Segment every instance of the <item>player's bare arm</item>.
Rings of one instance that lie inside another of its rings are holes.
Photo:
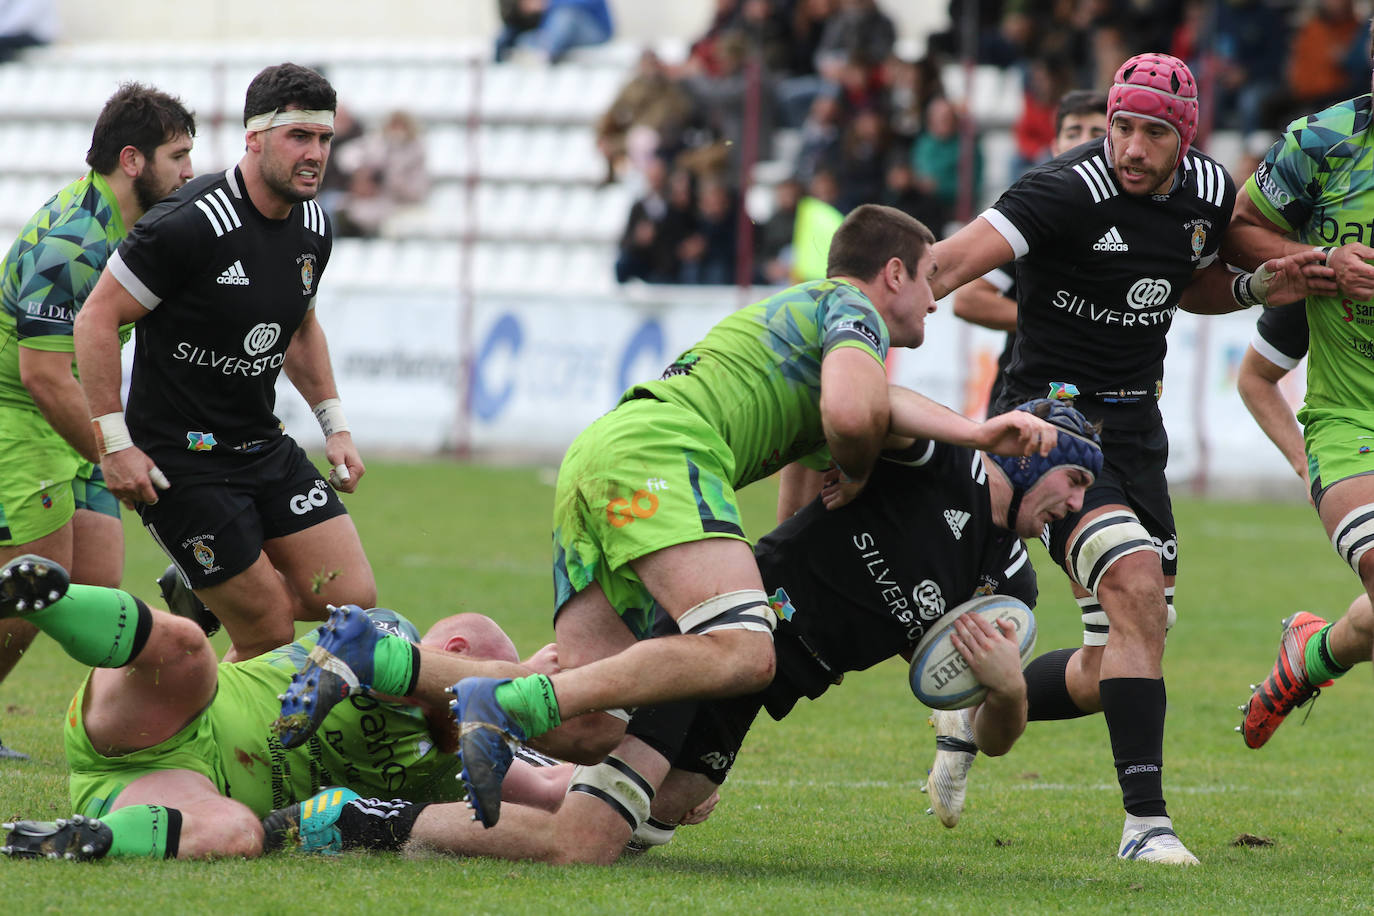
[[[884,366],[868,352],[854,347],[841,347],[833,350],[823,358],[821,369],[820,411],[823,428],[832,459],[843,475],[856,483],[866,480],[879,453],[889,425],[888,389]]]
[[[978,614],[961,614],[954,622],[955,633],[950,637],[955,647],[966,661],[978,681],[989,688],[987,695],[973,717],[972,722],[975,740],[980,750],[992,757],[1007,753],[1025,729],[1028,711],[1027,690],[1014,625],[1007,621],[992,622]]]
[[[1237,378],[1237,389],[1244,404],[1264,432],[1279,449],[1304,485],[1304,490],[1309,489],[1307,458],[1301,429],[1291,407],[1278,388],[1278,382],[1290,371],[1261,356],[1253,347],[1247,347]]]
[[[71,370],[72,354],[68,352],[39,350],[20,345],[18,352],[20,379],[49,425],[86,460],[98,463],[100,459],[81,387]]]
[[[955,292],[953,310],[955,315],[968,322],[995,330],[1011,332],[1017,329],[1017,303],[1005,295],[992,283],[981,276],[970,281]]]
[[[825,482],[825,476],[823,472],[813,470],[794,461],[782,469],[779,476],[779,490],[777,510],[777,522],[780,523],[789,518],[819,495]]]
[[[910,389],[891,385],[889,395],[892,412],[891,436],[888,441],[888,447],[899,447],[917,439],[931,439],[1007,456],[1050,453],[1057,441],[1057,428],[1025,411],[1009,411],[979,423]]]
[[[1180,302],[1180,308],[1198,314],[1221,314],[1258,305],[1273,307],[1297,301],[1309,295],[1334,292],[1333,271],[1324,264],[1325,254],[1309,246],[1302,246],[1296,251],[1285,256],[1264,261],[1252,272],[1236,273],[1218,261],[1195,273]]]
[[[77,315],[74,324],[74,343],[81,384],[95,429],[98,450],[102,453],[100,463],[109,491],[127,505],[156,502],[158,497],[153,477],[159,478],[159,486],[167,482],[150,458],[127,438],[127,429],[120,440],[117,428],[123,427],[121,393],[122,369],[118,331],[121,326],[132,323],[147,315],[147,311],[108,270],[100,278]]]
[[[349,493],[354,492],[366,470],[346,423],[330,419],[329,408],[338,406],[338,393],[333,377],[326,337],[312,308],[307,311],[286,352],[282,370],[316,414],[326,435],[325,454],[331,468],[330,481],[335,488]]]
[[[938,268],[930,283],[934,298],[938,300],[972,280],[979,278],[994,268],[1012,261],[1015,255],[1009,243],[986,219],[979,217],[974,219],[953,235],[935,244],[932,250]]]

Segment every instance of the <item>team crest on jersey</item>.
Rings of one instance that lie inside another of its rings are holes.
[[[217,443],[213,433],[204,432],[188,431],[186,435],[188,440],[188,450],[199,452],[212,450]]]
[[[215,551],[205,542],[214,540],[214,535],[200,535],[188,539],[182,542],[181,546],[185,548],[189,546],[195,559],[207,573],[217,572],[222,568],[215,564]]]
[[[313,295],[313,286],[315,278],[315,255],[310,253],[304,253],[295,261],[299,265],[303,296]]]
[[[1200,259],[1205,246],[1209,231],[1212,227],[1212,221],[1205,219],[1196,219],[1184,224],[1184,230],[1191,230],[1190,242],[1192,253],[1192,258],[1195,262]]]

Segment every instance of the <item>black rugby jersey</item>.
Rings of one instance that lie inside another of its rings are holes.
[[[776,607],[790,608],[790,616],[776,628],[778,693],[790,696],[785,709],[768,702],[770,714],[783,716],[798,692],[815,699],[845,671],[861,670],[915,647],[931,623],[950,609],[983,593],[1011,594],[1033,608],[1037,595],[1036,577],[1023,543],[1015,534],[992,523],[986,471],[978,453],[965,448],[923,441],[900,453],[884,452],[863,492],[853,503],[830,512],[817,499],[762,539],[755,551],[764,582]]]
[[[1290,370],[1296,367],[1307,353],[1309,346],[1309,331],[1305,300],[1265,309],[1256,322],[1256,332],[1251,344],[1259,354],[1278,366]]]
[[[1230,219],[1236,194],[1233,181],[1220,165],[1202,153],[1189,150],[1180,169],[1182,178],[1168,194],[1137,197],[1123,192],[1110,165],[1104,141],[1086,143],[1025,174],[983,215],[1007,240],[1017,256],[1018,338],[1006,379],[1015,400],[1055,395],[1060,384],[1075,385],[1090,416],[1111,416],[1113,405],[1144,409],[1158,416],[1167,334],[1180,299],[1195,271],[1213,262]]]
[[[136,347],[126,415],[132,438],[149,455],[172,452],[219,452],[252,447],[283,434],[274,412],[276,383],[287,347],[313,301],[332,246],[327,216],[315,200],[295,205],[284,221],[264,217],[247,196],[238,167],[192,180],[143,216],[111,259],[108,270],[150,312],[136,324]]]

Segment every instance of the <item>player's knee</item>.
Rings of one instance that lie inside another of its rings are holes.
[[[721,696],[758,691],[771,684],[775,667],[772,633],[777,619],[765,594],[760,590],[749,589],[734,591],[715,596],[690,609],[676,620],[683,634],[709,636],[714,642],[713,650],[724,677]]]
[[[149,653],[156,653],[164,663],[182,660],[198,661],[203,657],[212,657],[213,651],[203,631],[197,623],[189,619],[168,613],[156,613],[153,634],[140,656],[140,662],[146,662]]]
[[[264,833],[260,821],[246,806],[219,804],[200,810],[182,808],[183,819],[177,858],[194,859],[233,857],[253,858],[263,854]]]

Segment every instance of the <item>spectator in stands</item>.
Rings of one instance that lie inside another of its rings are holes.
[[[542,8],[538,24],[535,28],[508,32],[513,26],[506,25],[497,41],[497,60],[502,60],[514,46],[531,48],[543,56],[548,63],[556,64],[573,48],[600,45],[609,41],[613,33],[613,23],[606,0],[520,0],[517,5],[521,22],[529,21],[523,17],[532,16],[536,9]]]
[[[1287,7],[1276,0],[1233,0],[1216,6],[1214,49],[1217,78],[1214,83],[1217,100],[1215,107],[1220,125],[1249,134],[1254,131],[1279,127],[1275,106],[1284,96],[1284,74],[1291,36]]]
[[[769,159],[776,122],[773,79],[765,70],[758,73],[758,92],[755,116],[747,119],[746,114],[751,108],[752,76],[747,67],[750,51],[749,36],[741,30],[731,30],[719,38],[716,51],[720,74],[715,76],[698,75],[686,78],[683,83],[692,94],[724,156],[723,166],[728,175],[738,175],[746,131],[753,131],[756,141],[754,149],[757,159]],[[718,171],[721,166],[703,167],[696,169],[703,176]]]
[[[50,44],[56,40],[59,30],[59,21],[55,3],[51,0],[5,0],[0,6],[0,63],[14,59],[20,51],[26,48]]]
[[[792,258],[792,244],[798,204],[802,195],[803,184],[793,176],[778,183],[774,189],[774,210],[767,220],[756,227],[754,238],[755,266],[754,282],[769,285],[787,285],[791,282]]]
[[[338,209],[335,230],[339,236],[377,236],[387,221],[404,207],[422,202],[429,191],[430,178],[427,167],[425,145],[415,118],[407,112],[398,110],[391,113],[380,130],[366,133],[361,139],[349,144],[339,156],[351,177],[347,194]]]
[[[1012,179],[1018,177],[1028,169],[1051,158],[1051,147],[1055,137],[1055,112],[1060,98],[1069,87],[1071,76],[1068,67],[1058,60],[1036,57],[1026,62],[1024,69],[1024,87],[1022,95],[1022,111],[1012,126],[1015,148],[1010,170]]]
[[[1353,43],[1363,43],[1367,22],[1355,16],[1353,0],[1321,0],[1293,36],[1288,68],[1289,110],[1296,112],[1310,112],[1324,109],[1330,104],[1369,90],[1368,65],[1362,75],[1363,86],[1356,85],[1345,65]]]
[[[657,283],[675,282],[677,273],[676,258],[676,239],[670,239],[664,229],[670,213],[667,176],[669,167],[662,157],[654,156],[646,163],[644,169],[645,191],[632,205],[624,232],[621,237],[615,269],[617,282],[622,283],[635,279]]]
[[[838,83],[841,70],[853,60],[858,60],[870,67],[877,68],[891,55],[896,42],[896,31],[892,20],[878,8],[876,0],[840,0],[838,11],[828,20],[817,50],[816,70],[825,80]]]
[[[834,170],[840,186],[839,209],[846,213],[864,203],[877,203],[883,194],[885,168],[890,152],[890,139],[886,127],[886,114],[878,109],[870,107],[855,112],[844,132],[834,164]]]
[[[679,279],[681,283],[721,285],[733,283],[735,279],[739,213],[735,194],[724,181],[716,178],[709,178],[699,183],[694,231],[678,245],[678,254],[680,262]]]
[[[939,65],[933,57],[925,56],[912,63],[894,55],[887,61],[885,79],[888,89],[888,100],[890,112],[889,125],[894,141],[909,147],[923,128],[925,112],[932,98],[945,95]]]
[[[683,131],[693,119],[694,101],[690,93],[677,82],[654,51],[646,48],[642,51],[635,74],[622,88],[595,126],[597,148],[605,158],[607,167],[605,183],[612,183],[624,169],[627,152],[627,139],[632,129],[639,127],[652,131],[654,135],[653,145],[658,150],[674,154],[680,145]]]
[[[543,17],[547,0],[499,0],[499,14],[503,25],[495,43],[494,58],[497,63],[506,61],[521,35],[537,30]]]
[[[944,209],[958,220],[963,151],[963,142],[960,132],[960,117],[952,102],[943,98],[935,98],[927,109],[926,128],[912,147],[911,164],[916,176],[917,187],[926,193],[934,195]],[[972,148],[971,177],[971,201],[976,200],[981,186],[983,165],[980,146],[975,136]]]
[[[365,135],[364,127],[347,107],[341,103],[335,113],[334,126],[335,132],[331,147],[331,160],[320,184],[321,189],[317,199],[333,221],[337,222],[337,214],[347,196],[353,173],[343,163],[353,154],[345,152],[353,143]]]
[[[921,189],[908,159],[904,154],[891,156],[886,172],[884,186],[878,202],[905,212],[928,226],[937,238],[943,237],[944,230],[950,219],[949,212],[935,195]]]
[[[841,114],[837,89],[830,89],[817,96],[811,103],[810,112],[801,126],[801,141],[793,171],[803,183],[809,182],[814,174],[826,163],[832,161],[842,139]]]

